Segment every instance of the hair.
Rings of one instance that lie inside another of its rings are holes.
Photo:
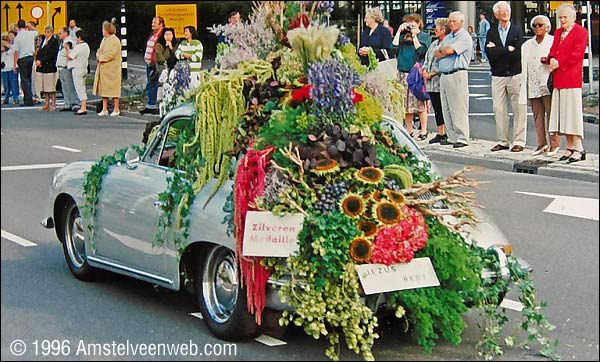
[[[25,20],[21,19],[19,19],[17,23],[17,27],[20,28],[25,28],[26,25]]]
[[[175,47],[177,44],[177,39],[175,33],[176,35],[174,28],[164,28],[161,35],[157,41],[159,43],[165,47],[166,47],[165,33],[167,32],[171,32],[173,35],[173,46]]]
[[[546,29],[548,33],[551,29],[551,23],[548,17],[540,14],[535,16],[531,19],[530,26],[533,30],[533,25],[537,19],[541,19],[544,23],[546,25]]]
[[[448,19],[452,18],[456,18],[455,19],[463,22],[463,24],[465,20],[465,16],[462,12],[458,11],[454,11],[449,14]]]
[[[443,29],[445,34],[447,35],[451,33],[451,30],[449,26],[448,18],[439,18],[435,20],[435,26],[441,29]]]
[[[482,11],[478,14],[481,15],[486,16],[486,12],[484,11]]]
[[[564,14],[568,15],[570,20],[574,22],[576,19],[577,14],[573,4],[563,3],[557,8],[556,12],[560,17],[560,14]]]
[[[159,16],[155,16],[154,18],[158,19],[160,24],[163,26],[161,27],[165,27],[165,22],[163,17]]]
[[[505,1],[499,1],[493,5],[493,10],[494,14],[496,14],[501,6],[506,7],[508,10],[510,14],[511,12],[511,8],[509,3]]]
[[[112,35],[116,33],[116,29],[115,25],[110,22],[106,21],[104,21],[102,25],[102,29],[106,31],[108,34]]]
[[[384,19],[380,8],[368,8],[365,13],[365,17],[368,16],[369,16],[374,19],[377,23],[383,23],[383,21]]]
[[[67,33],[69,32],[69,28],[67,26],[63,26],[59,28],[59,31],[63,30],[62,31]]]
[[[86,39],[85,38],[85,31],[84,33],[83,29],[80,29],[75,32],[76,38]]]
[[[403,22],[413,21],[418,24],[420,30],[421,29],[423,28],[423,23],[421,15],[416,13],[412,13],[405,16],[404,15]]]
[[[228,20],[232,18],[231,17],[235,16],[235,15],[239,14],[239,11],[235,10],[233,11],[232,11],[228,14],[227,18]]]
[[[195,27],[190,25],[191,26],[185,26],[184,28],[184,32],[187,28],[188,29],[192,36],[192,39],[198,39],[198,35],[196,30]]]
[[[49,25],[45,27],[44,30],[45,31],[49,30],[53,32],[54,30],[54,28],[50,25]]]

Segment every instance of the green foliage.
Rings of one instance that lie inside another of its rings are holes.
[[[341,52],[341,56],[343,60],[350,68],[354,70],[360,75],[364,75],[367,71],[367,67],[361,64],[360,59],[358,55],[356,47],[351,43],[349,43],[342,47],[339,47],[339,51]]]
[[[369,48],[368,55],[369,64],[368,68],[371,72],[372,71],[376,70],[379,64],[379,62],[373,48]]]

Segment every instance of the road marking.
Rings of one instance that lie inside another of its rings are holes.
[[[254,339],[258,342],[271,347],[285,345],[288,343],[286,342],[270,336],[264,334]]]
[[[496,114],[494,113],[470,113],[467,115],[472,116],[493,116]],[[528,116],[532,116],[534,114],[532,113],[527,113]],[[510,111],[509,116],[513,115],[512,111],[511,113]]]
[[[7,166],[3,166],[1,167],[1,171],[11,171],[26,170],[45,169],[58,168],[62,167],[66,165],[66,163],[56,163],[52,164],[41,164],[29,165]]]
[[[543,211],[544,212],[580,218],[598,221],[599,219],[599,199],[585,198],[546,194],[534,193],[515,191],[515,193],[554,199]]]
[[[484,85],[469,85],[469,87],[478,88],[484,88],[491,87],[491,85],[487,85],[488,84]]]
[[[487,97],[483,97],[475,98],[478,100],[492,100],[493,98],[488,96]]]
[[[195,312],[193,313],[189,313],[189,315],[196,318],[203,319],[203,317],[201,313],[199,312]]]
[[[513,310],[520,312],[522,311],[524,306],[521,302],[508,299],[503,299],[503,300],[500,305],[500,307]]]
[[[81,152],[81,150],[76,149],[63,146],[55,145],[53,145],[52,148],[53,148],[70,152],[77,153]]]
[[[469,97],[479,97],[486,96],[486,94],[471,93],[470,92]]]
[[[11,241],[20,245],[24,247],[30,247],[37,246],[37,244],[20,237],[2,229],[1,230],[1,237]]]
[[[3,111],[18,110],[26,110],[39,109],[44,106],[42,105],[36,105],[32,106],[25,106],[7,107],[3,107],[2,109]],[[64,105],[64,101],[57,101],[56,106],[60,106]]]

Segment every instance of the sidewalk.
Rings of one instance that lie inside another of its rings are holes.
[[[565,153],[562,149],[557,156],[549,157],[543,155],[533,156],[534,148],[526,147],[524,151],[516,153],[508,150],[503,151],[491,152],[491,148],[498,142],[477,139],[471,141],[470,146],[456,149],[451,146],[443,146],[439,144],[430,145],[427,141],[417,143],[433,161],[449,162],[475,166],[481,166],[492,169],[556,177],[599,183],[599,155],[587,153],[586,160],[570,164],[557,160]]]

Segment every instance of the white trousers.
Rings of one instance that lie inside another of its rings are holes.
[[[513,145],[518,145],[524,147],[526,143],[527,117],[527,104],[519,104],[519,97],[522,77],[522,73],[508,77],[500,77],[492,76],[492,87],[493,109],[495,116],[498,143],[504,146],[510,146],[509,129],[510,128],[507,104],[507,99],[509,99],[513,113],[513,137],[512,141]]]
[[[448,75],[442,74],[440,80],[440,95],[445,126],[448,137],[448,142],[469,144],[470,131],[468,114],[469,110],[469,100],[468,73],[465,69]]]

